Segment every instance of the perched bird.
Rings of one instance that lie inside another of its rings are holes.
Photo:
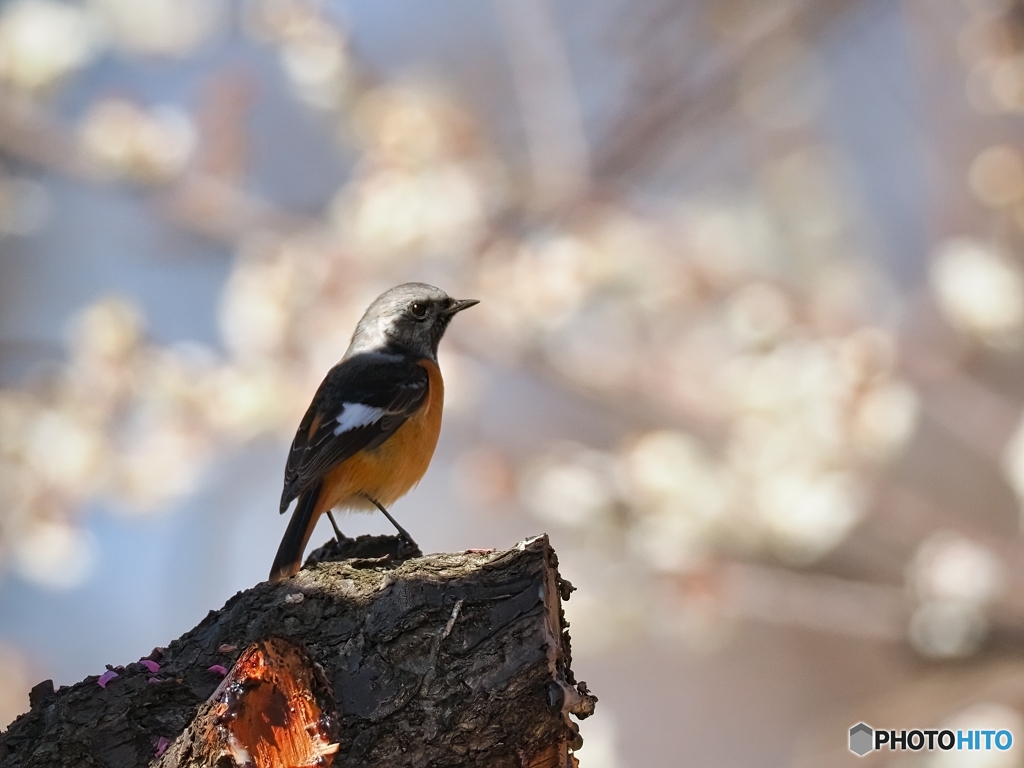
[[[416,545],[385,508],[404,495],[423,477],[433,455],[440,430],[445,388],[437,361],[438,344],[454,315],[479,301],[453,299],[434,286],[409,282],[386,291],[373,302],[359,322],[344,357],[327,373],[299,426],[287,459],[280,511],[284,513],[294,498],[297,502],[272,567],[270,581],[277,581],[297,573],[307,542],[321,514],[327,512],[340,540],[342,536],[331,513],[334,508],[372,510],[381,509],[409,545]]]

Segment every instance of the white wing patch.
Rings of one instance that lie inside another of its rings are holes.
[[[336,418],[337,426],[334,430],[334,435],[338,436],[348,431],[372,424],[380,420],[386,412],[382,409],[371,407],[361,403],[343,403],[342,411]]]

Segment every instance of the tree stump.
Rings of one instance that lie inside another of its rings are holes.
[[[449,768],[559,768],[572,765],[581,740],[570,713],[582,719],[592,713],[597,699],[573,676],[568,632],[560,607],[573,588],[558,576],[556,556],[544,535],[505,551],[439,554],[402,561],[396,537],[368,537],[329,544],[313,553],[297,576],[276,584],[262,583],[235,596],[188,633],[143,659],[54,692],[51,680],[34,687],[29,710],[0,735],[0,768],[74,766],[169,768],[314,765],[347,768],[434,766]]]

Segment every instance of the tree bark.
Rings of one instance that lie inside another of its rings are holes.
[[[31,709],[0,735],[0,768],[74,766],[185,768],[242,765],[247,756],[223,747],[231,718],[224,715],[233,694],[253,687],[247,683],[229,686],[260,651],[286,655],[299,668],[305,658],[310,668],[298,675],[310,691],[311,718],[323,707],[319,765],[346,768],[421,766],[508,768],[553,768],[574,765],[573,751],[582,743],[569,713],[581,718],[592,714],[596,700],[572,675],[569,637],[560,604],[573,588],[557,574],[557,559],[545,535],[503,552],[466,552],[399,560],[396,538],[368,537],[329,544],[313,553],[297,576],[275,584],[263,583],[236,595],[189,632],[151,655],[149,665],[136,662],[112,669],[118,674],[101,688],[97,675],[55,692],[49,680],[35,687],[30,697]]]

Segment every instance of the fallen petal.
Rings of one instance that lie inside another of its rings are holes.
[[[140,662],[150,673],[155,674],[160,671],[160,666],[157,662],[147,659],[141,659]]]
[[[119,677],[118,673],[112,670],[108,670],[100,676],[97,682],[100,687],[105,689],[108,683],[115,678]]]
[[[154,676],[149,678],[147,682],[150,684],[154,684],[159,683],[164,681],[160,678]]]
[[[209,672],[217,674],[221,676],[227,675],[228,671],[224,666],[217,664],[209,667],[208,670]]]
[[[162,736],[157,739],[155,755],[158,758],[162,756],[167,749],[170,744],[169,738]]]

